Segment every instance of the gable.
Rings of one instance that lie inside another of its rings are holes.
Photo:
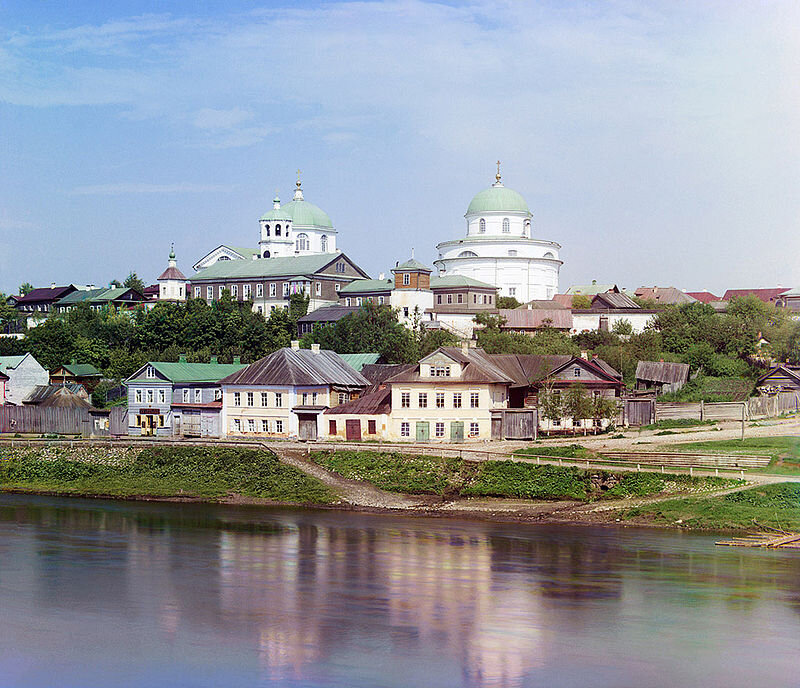
[[[553,379],[566,380],[577,382],[608,381],[609,378],[590,366],[582,359],[577,358],[564,366],[551,376]]]
[[[168,378],[155,368],[149,361],[124,382],[126,383],[143,382],[170,381]],[[149,374],[148,371],[152,371]]]

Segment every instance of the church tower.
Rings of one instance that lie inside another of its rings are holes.
[[[182,302],[186,300],[187,296],[186,290],[187,286],[187,279],[177,267],[176,257],[174,251],[174,245],[172,245],[168,260],[168,267],[157,279],[159,286],[159,300],[168,301]]]

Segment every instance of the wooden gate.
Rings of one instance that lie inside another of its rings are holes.
[[[624,421],[626,425],[640,426],[641,425],[648,425],[654,422],[654,413],[655,399],[640,399],[630,398],[624,400]]]
[[[346,439],[350,441],[361,441],[361,424],[360,420],[356,419],[347,419],[346,422]]]
[[[201,414],[199,410],[194,410],[184,409],[182,416],[182,432],[183,436],[192,437],[199,437],[202,435],[201,424]]]
[[[299,427],[298,429],[299,439],[309,441],[313,441],[317,439],[317,418],[315,414],[298,414]]]
[[[531,439],[536,439],[537,435],[538,418],[537,409],[504,409],[492,411],[491,424],[492,439],[514,439],[518,440]]]

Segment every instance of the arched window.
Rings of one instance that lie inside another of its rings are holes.
[[[543,257],[546,258],[552,259],[555,257],[553,253],[549,252],[546,252]]]
[[[276,224],[275,227],[275,236],[281,236],[281,226],[280,224]]]
[[[309,250],[309,246],[308,235],[304,233],[297,234],[296,243],[296,251],[304,251]]]
[[[525,220],[524,227],[524,235],[529,235],[531,226],[531,223],[529,219]]]
[[[459,258],[466,257],[477,257],[476,253],[472,251],[463,251],[457,255]]]
[[[265,250],[263,254],[263,258],[269,258],[270,256],[270,252],[269,250]]]
[[[510,223],[508,218],[504,218],[502,222],[502,232],[505,233],[509,233],[510,231]]]
[[[328,245],[328,239],[326,235],[322,235],[320,240],[321,244],[321,250],[323,253],[327,252]]]
[[[267,223],[267,225],[265,225],[265,234],[266,236],[270,236],[270,227]]]
[[[484,234],[486,230],[486,226],[485,219],[481,218],[479,222],[479,232]]]

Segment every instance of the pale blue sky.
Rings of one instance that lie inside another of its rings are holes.
[[[648,283],[720,292],[728,287],[800,285],[800,3],[787,2],[317,2],[313,3],[63,2],[0,1],[0,290],[13,291],[21,283],[101,283],[135,270],[149,283],[163,270],[172,240],[183,270],[219,243],[256,245],[259,216],[270,207],[275,188],[288,200],[299,167],[307,199],[327,210],[339,232],[339,246],[374,276],[411,254],[431,264],[437,242],[464,234],[463,214],[472,196],[493,181],[495,159],[503,160],[504,183],[524,194],[534,214],[534,235],[563,244],[561,289],[594,279],[632,288]]]

